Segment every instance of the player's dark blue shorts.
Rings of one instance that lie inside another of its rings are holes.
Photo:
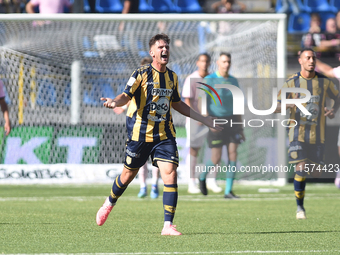
[[[294,164],[304,161],[308,161],[314,164],[317,164],[322,166],[325,164],[324,161],[324,144],[312,144],[296,141],[292,141],[289,148],[288,152],[289,158],[289,163]]]
[[[178,155],[177,144],[175,139],[167,139],[162,141],[154,142],[140,142],[136,141],[128,140],[126,144],[126,149],[124,166],[128,169],[133,170],[137,170],[146,163],[146,162],[151,155],[152,164],[157,167],[157,161],[169,162],[178,165],[179,160]]]

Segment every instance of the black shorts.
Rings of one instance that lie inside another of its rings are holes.
[[[324,166],[324,144],[312,144],[296,141],[292,141],[290,144],[288,152],[289,156],[289,163],[292,164],[296,164],[303,161],[308,161],[314,164]]]
[[[234,121],[232,122],[237,122],[236,117],[234,116],[230,116],[228,117],[218,117],[218,119],[224,119],[229,120],[227,124],[223,125],[223,130],[219,132],[213,132],[209,130],[207,138],[207,140],[209,148],[218,148],[222,147],[227,144],[232,143],[239,144],[242,142],[242,138],[240,134],[243,128],[242,125],[238,124],[231,126],[230,125],[230,120]]]
[[[178,155],[177,144],[175,139],[167,139],[162,141],[154,142],[140,142],[136,141],[128,140],[126,144],[126,148],[124,166],[128,169],[133,170],[137,170],[146,163],[150,155],[151,156],[152,164],[157,167],[157,161],[169,162],[178,165],[179,160]]]

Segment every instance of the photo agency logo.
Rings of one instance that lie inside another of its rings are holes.
[[[301,112],[305,116],[312,116],[317,117],[313,115],[307,110],[311,97],[311,93],[307,89],[301,88],[282,88],[281,93],[281,115],[286,115],[287,105],[295,105]],[[232,94],[233,100],[233,115],[245,115],[245,97],[241,89],[235,85],[229,84],[216,84],[214,87],[217,89],[225,89],[229,90]],[[249,87],[247,90],[247,104],[249,111],[255,115],[259,116],[263,116],[270,115],[274,113],[277,107],[277,96],[278,90],[275,86],[272,90],[272,104],[270,108],[266,110],[261,110],[255,109],[254,105],[253,96],[253,87]],[[219,125],[223,125],[228,124],[232,127],[234,125],[242,125],[245,127],[247,123],[249,127],[262,127],[265,122],[261,119],[255,119],[243,120],[243,122],[233,122],[232,120],[220,119],[214,119],[214,126]],[[219,100],[223,108],[222,101],[216,90],[211,86],[205,83],[197,82],[198,83],[205,86],[211,90],[216,96]],[[207,98],[203,96],[202,101],[202,114],[207,114]],[[297,121],[293,119],[285,119],[281,121],[281,126],[287,127],[287,123],[294,122],[297,126]],[[211,97],[214,102],[216,106],[218,105],[214,97],[210,91],[200,87],[196,87],[199,89],[204,91]],[[298,94],[299,92],[301,96],[298,98],[287,98],[286,95],[290,93]],[[277,119],[264,119],[268,122],[274,127],[274,123],[281,120]],[[307,108],[302,104],[307,102]]]
[[[212,90],[219,100],[222,107],[222,102],[220,97],[214,88],[207,84],[200,82],[196,82],[207,87],[211,90]],[[211,92],[206,89],[199,87],[196,88],[200,89],[205,92],[211,97],[215,104],[216,105],[217,105],[216,101]],[[205,101],[205,109],[206,107],[206,99]]]

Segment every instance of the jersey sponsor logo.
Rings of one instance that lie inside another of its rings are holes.
[[[126,158],[126,162],[129,166],[130,165],[132,161],[131,157],[127,156]]]
[[[132,86],[136,80],[134,77],[130,77],[127,83],[128,86]]]
[[[161,97],[157,102],[152,102],[150,105],[150,110],[152,111],[156,111],[156,113],[160,115],[164,115],[169,111],[170,105],[169,99],[165,97]]]
[[[312,95],[307,103],[307,104],[312,103],[316,103],[320,102],[320,96],[318,95]],[[301,96],[300,98],[305,98],[305,96]]]
[[[127,156],[128,155],[131,157],[135,158],[139,158],[140,156],[140,154],[132,152],[128,149],[126,149]]]
[[[171,159],[177,160],[178,162],[178,158],[173,156],[171,156]]]
[[[173,92],[173,90],[171,89],[155,88],[153,88],[151,94],[154,96],[162,96],[162,97],[164,96],[171,97],[171,96]]]
[[[159,117],[150,115],[149,113],[147,116],[147,118],[150,120],[156,122],[160,122],[168,120],[165,118],[167,117],[161,116]]]
[[[311,96],[310,100],[307,102],[306,107],[307,111],[312,114],[310,115],[305,115],[304,113],[300,112],[301,117],[305,117],[306,119],[306,121],[302,120],[300,122],[301,124],[306,125],[317,125],[317,123],[316,119],[319,115],[320,111],[320,108],[318,104],[320,100],[320,96],[316,95],[318,96]]]
[[[171,88],[174,88],[174,85],[172,81],[170,80],[169,79],[168,83]]]
[[[293,145],[295,146],[290,146],[289,151],[289,152],[293,151],[302,150],[302,147],[299,145]]]
[[[294,151],[290,153],[290,155],[292,159],[297,159],[298,155],[296,151]]]
[[[146,85],[158,85],[160,83],[156,82],[146,82]]]

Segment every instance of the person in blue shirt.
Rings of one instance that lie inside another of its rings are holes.
[[[237,79],[229,74],[231,63],[231,55],[225,52],[221,52],[218,61],[217,59],[218,70],[215,72],[205,77],[204,82],[205,83],[215,89],[221,99],[222,105],[218,103],[216,104],[212,97],[207,96],[207,111],[208,115],[219,119],[223,119],[228,121],[223,130],[217,132],[214,130],[210,129],[208,135],[208,145],[211,150],[211,159],[207,164],[206,169],[211,169],[217,165],[220,164],[223,146],[226,145],[228,150],[229,165],[226,168],[231,170],[227,172],[226,176],[225,199],[235,199],[240,198],[233,193],[232,189],[236,166],[237,156],[237,148],[240,143],[246,139],[243,132],[243,125],[230,123],[242,123],[242,119],[241,115],[233,115],[233,97],[231,91],[225,88],[216,88],[216,84],[227,84],[239,87]],[[207,195],[206,178],[208,171],[201,173],[199,179],[201,191],[203,195]],[[211,89],[210,93],[214,93]]]

